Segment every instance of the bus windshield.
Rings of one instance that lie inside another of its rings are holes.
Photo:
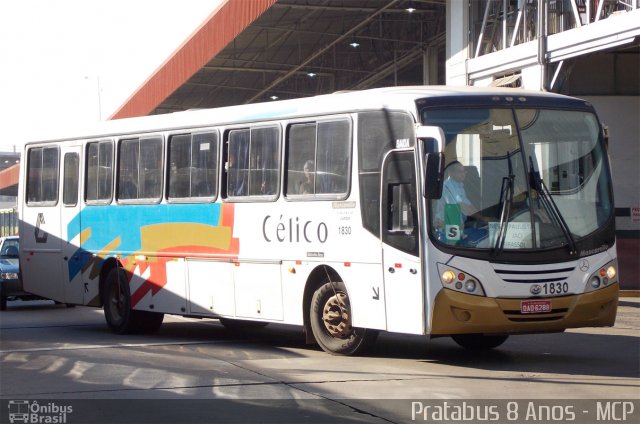
[[[421,112],[424,125],[434,125],[442,128],[446,137],[444,152],[446,158],[445,177],[442,198],[430,201],[430,230],[432,238],[442,244],[473,249],[487,249],[498,255],[505,250],[546,249],[567,246],[574,252],[578,241],[593,233],[608,221],[613,211],[612,198],[605,152],[599,137],[600,128],[596,116],[586,111],[554,110],[525,108],[449,108],[445,109],[426,109]]]

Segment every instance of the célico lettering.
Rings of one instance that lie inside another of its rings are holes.
[[[315,222],[311,220],[302,220],[298,217],[285,217],[281,214],[278,219],[268,214],[263,220],[262,229],[264,239],[268,242],[279,242],[298,243],[302,242],[311,243],[317,242],[324,243],[327,241],[328,235],[327,225],[323,222]]]

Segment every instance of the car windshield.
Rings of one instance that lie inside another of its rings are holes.
[[[445,153],[446,161],[443,196],[430,202],[432,237],[444,244],[481,249],[490,249],[495,253],[507,250],[550,248],[567,245],[574,250],[576,241],[594,232],[608,221],[613,210],[603,144],[599,142],[599,125],[595,116],[589,112],[545,109],[478,108],[474,109],[427,109],[422,112],[423,123],[442,127],[446,137]]]
[[[0,251],[0,256],[11,257],[19,257],[19,239],[5,239]]]

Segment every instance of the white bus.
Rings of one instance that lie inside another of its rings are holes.
[[[464,348],[496,348],[511,334],[555,332],[572,327],[614,325],[618,294],[612,187],[602,128],[591,105],[576,98],[521,90],[432,87],[403,87],[331,94],[318,97],[110,121],[93,131],[25,144],[19,199],[22,272],[25,290],[64,303],[103,307],[108,326],[118,333],[153,331],[161,325],[164,314],[214,318],[231,327],[279,323],[303,326],[309,342],[317,342],[326,352],[355,355],[371,345],[380,330],[433,337],[450,336]]]

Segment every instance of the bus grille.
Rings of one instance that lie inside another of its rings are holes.
[[[494,271],[505,283],[512,284],[537,284],[563,282],[567,281],[570,276],[574,271],[575,267],[565,265],[552,268],[542,269],[538,266],[512,266],[501,264],[493,264]],[[549,312],[537,314],[522,313],[520,309],[520,303],[522,299],[501,299],[498,301],[507,319],[512,322],[523,323],[540,323],[557,321],[563,319],[569,311],[571,304],[571,296],[559,296],[553,298],[553,309]]]
[[[537,267],[518,267],[508,268],[495,264],[494,266],[494,270],[499,277],[504,281],[508,283],[525,283],[529,284],[534,283],[546,283],[566,281],[570,275],[575,269],[575,267],[566,267],[551,269],[541,269]]]

